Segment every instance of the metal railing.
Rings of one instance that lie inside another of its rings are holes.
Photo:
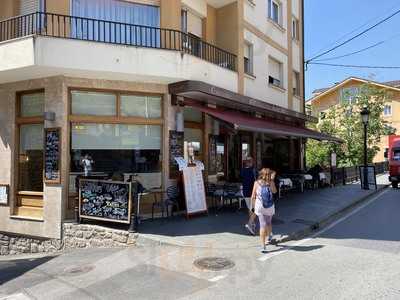
[[[195,56],[209,62],[230,70],[236,71],[236,55],[228,52],[204,41],[195,36],[177,30],[130,24],[126,23],[80,17],[48,13],[38,12],[20,16],[0,21],[0,41],[5,41],[32,35],[36,35],[96,42],[122,45],[140,47],[161,49],[177,51]]]
[[[331,181],[332,185],[345,184],[358,181],[360,179],[359,168],[358,166],[351,166],[353,167],[348,167],[336,168],[330,171],[331,175]],[[375,166],[376,174],[382,174],[388,171],[389,167],[388,162],[378,162],[380,163],[376,163],[370,164],[374,166]]]

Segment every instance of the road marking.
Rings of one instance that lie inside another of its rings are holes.
[[[270,253],[272,254],[267,254],[257,259],[260,261],[265,261],[274,257],[285,253],[296,247],[306,243],[310,241],[344,221],[369,205],[388,192],[389,192],[389,189],[386,189],[380,192],[369,200],[358,207],[344,216],[335,221],[326,227],[307,238],[300,240],[292,245],[288,246],[288,248],[284,250],[278,252]]]
[[[214,277],[208,280],[208,281],[212,282],[216,282],[223,279],[227,277],[227,275],[220,275],[215,277]]]

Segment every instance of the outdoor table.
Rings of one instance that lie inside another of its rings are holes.
[[[279,181],[279,192],[278,197],[281,198],[281,194],[282,190],[291,190],[289,189],[293,188],[293,183],[291,179],[289,178],[280,178]]]

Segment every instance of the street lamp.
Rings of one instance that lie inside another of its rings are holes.
[[[368,176],[368,172],[367,165],[368,167],[367,150],[367,129],[369,118],[370,111],[368,110],[367,106],[364,106],[360,113],[361,115],[362,122],[364,126],[364,171],[363,173],[364,177],[363,184],[363,188],[367,190],[369,189]]]

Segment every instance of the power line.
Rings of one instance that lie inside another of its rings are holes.
[[[334,60],[350,56],[366,51],[370,49],[378,46],[384,43],[386,41],[383,41],[376,43],[370,46],[354,52],[349,53],[344,55],[333,57],[328,58],[324,59],[315,60],[313,61],[318,62]]]
[[[379,18],[379,16],[375,16],[364,23],[358,27],[351,31],[345,34],[333,42],[329,44],[317,51],[315,55],[312,56],[316,56],[317,54],[318,53],[325,50],[334,45],[342,40],[346,37],[357,31],[362,28]],[[399,6],[397,5],[395,5],[390,8],[391,9],[386,10],[384,14],[388,13],[397,7]]]
[[[400,66],[377,66],[359,65],[341,64],[322,63],[318,62],[311,62],[307,64],[314,65],[328,66],[335,67],[356,68],[358,68],[363,69],[361,68],[368,69],[400,69]]]
[[[371,30],[378,26],[387,21],[395,16],[400,13],[400,9],[399,9],[387,17],[375,24],[369,27],[358,34],[348,39],[336,46],[322,53],[307,60],[306,63],[307,64],[316,59],[322,56],[335,50],[344,45],[357,38]]]

